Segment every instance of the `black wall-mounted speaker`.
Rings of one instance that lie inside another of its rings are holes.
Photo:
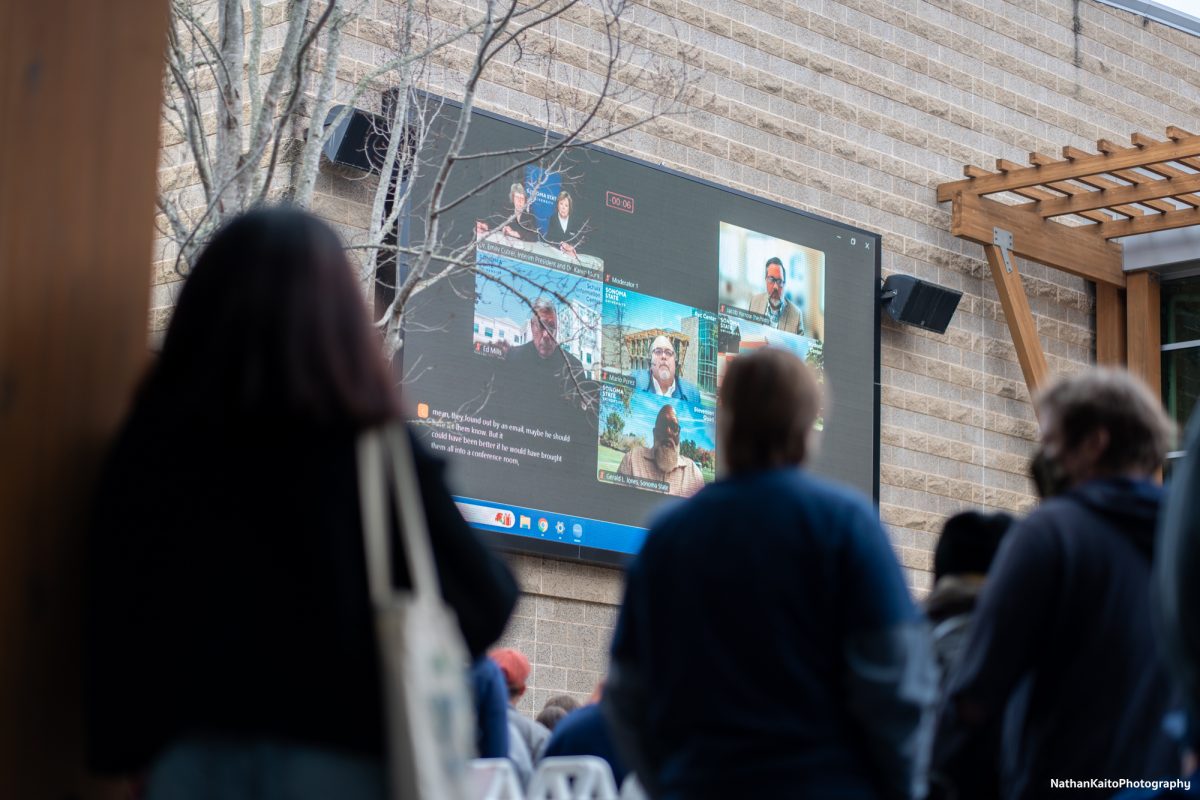
[[[377,172],[381,169],[387,149],[388,135],[386,120],[381,116],[357,109],[351,109],[338,123],[323,148],[324,154],[330,161],[366,172]],[[325,121],[326,128],[335,123],[346,108],[343,104],[330,109]]]
[[[885,280],[881,294],[881,302],[886,313],[898,322],[909,324],[939,333],[945,333],[963,293],[905,275],[892,275]]]

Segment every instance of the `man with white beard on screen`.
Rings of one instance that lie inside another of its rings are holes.
[[[667,494],[686,497],[698,492],[704,485],[703,475],[694,460],[680,454],[680,426],[674,408],[668,404],[659,409],[653,431],[653,446],[649,448],[635,444],[625,455],[616,472],[621,475],[661,482],[668,485]]]

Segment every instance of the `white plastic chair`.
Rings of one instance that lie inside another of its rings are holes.
[[[507,758],[483,758],[470,761],[470,772],[471,800],[524,800],[524,795],[521,789],[514,766]]]
[[[627,776],[621,787],[620,794],[620,800],[649,800],[649,796],[647,795],[635,773],[630,772]]]
[[[611,769],[603,759],[594,756],[544,757],[539,763],[530,785],[528,800],[619,800]]]

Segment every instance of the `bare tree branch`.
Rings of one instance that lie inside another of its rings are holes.
[[[618,136],[676,110],[685,82],[668,70],[641,70],[627,57],[622,21],[626,0],[471,0],[467,7],[431,7],[426,0],[400,0],[392,24],[373,19],[373,43],[387,35],[389,53],[369,69],[355,66],[355,80],[346,80],[347,23],[356,18],[341,0],[288,0],[286,22],[266,22],[261,0],[175,0],[168,46],[164,125],[177,133],[195,165],[200,201],[184,163],[164,174],[159,201],[165,235],[175,242],[176,269],[183,275],[209,234],[227,218],[277,193],[286,181],[292,201],[305,208],[314,201],[322,151],[334,127],[360,104],[370,108],[386,94],[380,133],[388,138],[379,174],[362,178],[375,182],[364,236],[350,248],[362,254],[362,282],[369,295],[379,285],[393,293],[378,322],[388,356],[400,349],[405,310],[416,295],[443,281],[465,275],[505,280],[496,270],[479,271],[475,236],[460,237],[455,216],[465,203],[533,164],[546,176],[570,174],[568,153]],[[466,150],[474,108],[496,86],[512,86],[514,81],[543,87],[540,127],[546,131],[535,146]],[[577,81],[557,82],[558,28],[568,24],[585,26],[600,37]],[[455,111],[427,91],[431,75],[450,74]],[[467,189],[450,179],[458,166],[469,163],[484,173]],[[395,260],[398,274],[383,287],[377,274],[384,258]],[[282,45],[264,54],[267,40],[285,24]],[[402,224],[420,232],[409,241],[392,240]],[[323,124],[335,102],[346,106],[331,127]],[[565,303],[565,294],[551,286],[541,293]],[[420,212],[414,211],[413,191],[422,186]],[[290,171],[278,169],[283,159],[292,158]]]

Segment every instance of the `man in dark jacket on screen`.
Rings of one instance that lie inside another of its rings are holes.
[[[936,687],[929,641],[875,510],[858,494],[800,470],[821,400],[814,375],[801,361],[785,351],[770,348],[733,360],[723,381],[717,438],[729,474],[658,519],[627,575],[626,594],[612,647],[612,662],[603,704],[624,757],[655,799],[821,797],[857,800],[922,797],[923,752]]]
[[[1002,719],[1001,796],[1015,800],[1056,794],[1058,788],[1093,779],[1147,779],[1174,776],[1178,767],[1161,723],[1170,701],[1168,683],[1151,628],[1150,583],[1155,527],[1162,491],[1153,477],[1167,451],[1172,428],[1156,398],[1137,380],[1124,371],[1097,369],[1058,381],[1036,398],[1042,433],[1042,460],[1064,492],[1047,500],[1006,536],[976,611],[972,631],[959,671],[952,677],[938,733],[934,768],[954,783],[991,719]],[[1114,786],[1070,791],[1071,797],[1111,797]]]

